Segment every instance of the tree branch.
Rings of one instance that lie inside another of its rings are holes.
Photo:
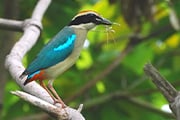
[[[23,29],[23,21],[21,21],[6,19],[0,18],[0,28],[3,29],[17,31],[21,31],[22,33]]]
[[[152,80],[153,82],[162,93],[169,102],[173,102],[174,101],[174,97],[178,96],[177,95],[177,92],[175,88],[162,76],[160,74],[152,65],[153,64],[147,64],[144,66],[144,70],[146,74],[147,75],[152,78]]]
[[[32,47],[36,42],[37,41],[40,34],[42,28],[41,21],[44,14],[46,10],[51,2],[51,0],[39,0],[34,10],[31,18],[26,20],[23,22],[11,20],[6,21],[6,23],[4,23],[4,27],[6,25],[7,28],[15,29],[16,26],[18,31],[19,30],[24,30],[24,34],[23,35],[18,42],[14,45],[9,54],[6,58],[5,65],[6,67],[9,71],[11,75],[17,83],[22,89],[30,94],[18,91],[19,92],[13,92],[11,93],[15,94],[25,100],[49,113],[58,120],[64,120],[64,116],[66,116],[67,120],[84,120],[84,119],[80,113],[80,110],[76,110],[68,107],[64,109],[63,109],[61,108],[61,104],[52,105],[54,104],[54,102],[47,92],[38,84],[35,82],[30,82],[32,83],[25,86],[23,84],[26,78],[22,79],[19,78],[19,77],[25,69],[21,62],[23,58],[23,57]],[[63,113],[63,110],[67,111]]]
[[[17,96],[18,96],[24,100],[28,102],[29,102],[35,106],[39,107],[46,112],[50,114],[56,119],[59,120],[85,120],[81,114],[80,115],[80,111],[75,110],[71,108],[67,107],[63,109],[61,107],[57,106],[55,106],[51,104],[36,97],[21,91],[12,91],[11,93]]]
[[[23,58],[23,57],[32,47],[36,42],[37,41],[40,34],[41,29],[41,22],[42,16],[41,16],[37,17],[25,20],[25,22],[22,29],[24,30],[24,34],[23,35],[20,39],[13,47],[9,55],[7,55],[5,63],[6,68],[7,68],[12,76],[16,81],[21,88],[27,92],[35,96],[37,96],[46,101],[53,103],[53,101],[49,96],[46,91],[35,82],[33,82],[30,84],[29,84],[26,86],[23,85],[24,79],[22,81],[19,77],[25,69],[21,62]],[[40,15],[44,15],[42,13],[44,13],[50,3],[50,0],[39,0],[39,1],[33,14],[37,14],[41,13]],[[45,5],[47,6],[43,9],[40,7],[43,7]],[[44,4],[43,5],[43,6],[40,5]],[[40,11],[43,10],[45,11]],[[39,15],[35,15],[37,16]],[[40,9],[37,9],[38,8]],[[37,27],[38,26],[40,27]]]
[[[149,63],[144,66],[144,71],[148,77],[149,76],[152,80],[152,81],[156,86],[159,90],[164,96],[166,98],[170,105],[170,107],[173,113],[177,116],[177,112],[180,113],[177,110],[180,108],[179,103],[180,99],[179,101],[178,93],[176,89],[161,75],[160,74],[157,69],[152,66],[153,65]],[[179,118],[178,120],[180,120]]]

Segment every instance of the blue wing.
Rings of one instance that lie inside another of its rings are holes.
[[[75,32],[71,29],[67,27],[64,27],[49,43],[45,46],[44,47],[39,53],[34,61],[29,65],[25,71],[27,74],[31,74],[39,70],[47,68],[56,64],[62,61],[67,57],[70,55],[73,50],[76,37],[76,36]]]

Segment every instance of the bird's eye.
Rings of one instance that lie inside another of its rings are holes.
[[[94,14],[89,14],[89,17],[92,18],[96,18],[96,15]]]

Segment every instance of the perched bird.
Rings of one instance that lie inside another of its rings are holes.
[[[24,83],[24,86],[32,81],[40,80],[39,81],[40,85],[47,91],[54,101],[55,103],[57,102],[61,103],[63,107],[66,107],[64,103],[58,95],[52,85],[54,80],[57,76],[61,74],[69,68],[75,63],[78,58],[83,47],[84,42],[86,38],[88,31],[98,25],[112,25],[112,23],[95,12],[93,11],[82,11],[73,18],[70,23],[61,30],[49,43],[45,45],[42,49],[37,55],[37,56],[29,65],[25,70],[20,77],[21,78],[27,77]],[[46,79],[49,80],[47,88],[46,85],[42,81]]]

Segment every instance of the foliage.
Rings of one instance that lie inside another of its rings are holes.
[[[83,0],[53,0],[52,3],[43,19],[43,28],[42,35],[37,43],[27,55],[24,59],[25,67],[31,61],[33,60],[36,54],[50,38],[51,38],[64,26],[65,26],[76,13],[81,10],[91,9],[97,11],[106,18],[121,25],[113,24],[112,29],[116,32],[109,31],[103,32],[108,28],[100,27],[88,33],[88,38],[90,45],[82,51],[82,53],[79,59],[75,65],[62,75],[58,77],[54,83],[55,88],[64,100],[68,98],[80,90],[81,87],[90,82],[105,70],[119,55],[123,54],[123,51],[129,44],[133,35],[134,36],[144,40],[133,45],[131,51],[126,54],[122,61],[119,61],[119,65],[108,74],[104,74],[104,77],[101,77],[97,83],[80,96],[69,103],[69,105],[75,107],[81,103],[85,104],[83,114],[87,120],[116,120],[120,119],[125,120],[153,120],[158,120],[171,119],[165,113],[161,114],[154,110],[149,109],[147,106],[137,104],[141,101],[160,111],[162,106],[167,103],[167,102],[145,75],[143,71],[143,67],[145,63],[150,62],[156,66],[165,77],[178,89],[179,85],[178,78],[179,80],[180,64],[179,66],[180,57],[179,55],[180,51],[179,46],[180,42],[179,25],[178,16],[180,16],[180,11],[179,7],[180,1],[175,0],[170,3],[162,0],[154,2],[150,4],[150,0],[142,2],[144,0],[137,0],[133,2],[130,0],[87,0],[86,2]],[[3,115],[3,119],[9,120],[23,116],[36,114],[42,111],[10,94],[8,91],[20,89],[12,80],[7,82],[5,93]],[[19,5],[20,9],[19,18],[24,19],[30,16],[35,5],[36,1],[24,1],[22,0]],[[127,93],[122,97],[102,97],[105,96],[110,96],[117,91],[120,93]],[[137,99],[135,101],[129,100],[128,97]],[[91,103],[87,108],[86,103]]]

